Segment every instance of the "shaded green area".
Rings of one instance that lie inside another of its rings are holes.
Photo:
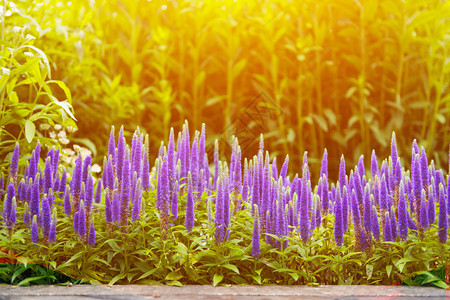
[[[402,285],[411,286],[427,286],[443,288],[449,288],[448,284],[445,281],[445,275],[446,277],[445,268],[445,264],[436,269],[428,271],[421,272],[416,276],[412,278],[406,280],[402,282]]]

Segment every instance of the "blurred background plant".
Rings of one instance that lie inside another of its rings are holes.
[[[150,133],[152,154],[156,156],[159,141],[172,125],[178,131],[186,118],[196,130],[206,122],[210,139],[220,138],[222,142],[230,141],[232,133],[249,142],[242,155],[249,156],[255,153],[259,131],[264,133],[267,147],[273,153],[283,155],[288,152],[293,163],[298,166],[304,151],[308,151],[312,170],[318,170],[323,148],[328,148],[331,174],[337,174],[339,156],[343,153],[350,164],[355,164],[360,154],[364,154],[367,162],[372,149],[382,156],[388,156],[390,134],[395,129],[401,156],[409,158],[411,139],[420,139],[438,166],[443,166],[448,158],[450,107],[450,62],[448,53],[450,38],[450,2],[438,0],[363,0],[305,1],[265,0],[243,1],[160,0],[110,1],[100,0],[60,1],[56,0],[30,1],[7,1],[3,14],[2,70],[11,74],[2,76],[2,143],[3,154],[12,150],[13,140],[25,138],[27,123],[52,122],[75,127],[70,104],[72,98],[78,129],[75,142],[83,144],[93,151],[105,152],[110,125],[124,125],[129,137],[137,125]],[[48,83],[50,73],[61,82]],[[41,108],[33,106],[36,97]]]

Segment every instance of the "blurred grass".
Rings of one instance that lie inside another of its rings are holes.
[[[368,163],[372,148],[381,156],[387,156],[391,131],[396,131],[401,156],[408,162],[412,139],[417,138],[438,166],[445,167],[448,157],[450,110],[449,76],[450,2],[437,0],[382,0],[290,1],[280,0],[226,1],[176,0],[94,1],[12,1],[40,25],[40,37],[36,42],[49,56],[53,77],[63,80],[71,90],[80,136],[95,143],[101,152],[106,149],[109,126],[125,124],[129,131],[139,126],[150,133],[152,153],[157,153],[160,139],[167,139],[169,127],[180,129],[185,119],[189,120],[192,128],[199,130],[202,122],[207,124],[208,136],[228,141],[233,133],[247,142],[243,155],[247,156],[255,154],[259,132],[265,133],[266,148],[281,155],[289,152],[292,164],[298,165],[304,151],[308,151],[312,170],[318,170],[323,149],[328,148],[331,176],[337,173],[339,157],[343,152],[349,164],[355,164],[360,154],[364,154]]]

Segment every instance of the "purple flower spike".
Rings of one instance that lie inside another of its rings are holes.
[[[303,160],[302,165],[303,166],[302,173],[302,177],[306,179],[304,180],[310,180],[310,173],[307,158],[307,151],[305,151],[303,156]]]
[[[106,164],[106,169],[104,170],[105,176],[105,180],[104,182],[105,188],[109,188],[111,190],[115,189],[114,188],[114,182],[115,180],[113,167],[112,162],[112,156],[110,156],[110,158]]]
[[[168,198],[170,194],[169,182],[168,173],[168,164],[166,158],[159,162],[161,162],[160,166],[161,166],[159,171],[157,185],[157,197],[156,206],[158,210],[166,212],[165,211],[169,209],[168,208]]]
[[[99,203],[101,202],[102,190],[102,181],[103,180],[99,179],[97,184],[95,196],[95,203]]]
[[[215,202],[216,206],[215,216],[214,220],[215,226],[215,237],[216,243],[220,243],[223,241],[224,237],[223,213],[223,185],[222,180],[223,182],[223,178],[220,174],[217,180],[217,190]],[[219,168],[219,172],[221,172],[221,163],[220,161]]]
[[[392,133],[391,144],[391,154],[392,162],[395,163],[397,162],[398,156],[397,145],[396,141],[396,137],[395,132]]]
[[[25,202],[25,206],[23,219],[25,226],[29,228],[31,219],[30,218],[30,210],[27,202]]]
[[[51,189],[53,186],[53,181],[52,176],[53,172],[53,168],[51,164],[51,159],[49,156],[46,160],[45,164],[44,175],[44,193],[48,193],[49,189]]]
[[[342,200],[342,208],[343,226],[344,231],[345,233],[348,229],[348,219],[349,201],[349,194],[346,186],[345,185],[342,191],[341,190]]]
[[[341,155],[340,161],[339,172],[339,179],[340,189],[342,192],[344,186],[346,182],[346,175],[345,164],[345,160],[344,155]]]
[[[56,215],[56,211],[54,211],[55,213],[53,215],[52,221],[50,225],[50,229],[48,238],[49,242],[53,243],[54,242],[56,241],[57,225]]]
[[[429,225],[428,215],[427,211],[427,207],[426,194],[425,190],[422,190],[421,196],[420,213],[420,224],[423,229],[428,229]]]
[[[91,220],[90,225],[89,235],[88,240],[88,244],[91,246],[95,245],[96,241],[96,237],[95,228],[93,220]]]
[[[12,228],[16,226],[15,225],[17,220],[16,210],[17,212],[17,204],[16,199],[14,196],[12,200],[11,210],[9,216],[9,222],[8,227]]]
[[[336,245],[340,247],[343,245],[344,224],[343,221],[342,214],[342,210],[341,197],[336,197],[336,199],[334,207],[335,220],[334,225],[334,233]]]
[[[324,174],[327,179],[328,177],[328,155],[326,147],[323,154],[322,163],[321,161],[321,166],[320,177],[323,177]]]
[[[15,146],[11,160],[10,169],[10,178],[12,178],[12,180],[15,186],[17,185],[18,165],[19,163],[19,144],[16,142]]]
[[[105,197],[105,219],[107,224],[113,222],[112,215],[112,207],[109,190],[107,187]]]
[[[3,219],[7,225],[7,226],[11,227],[10,224],[10,216],[12,208],[13,200],[15,197],[15,191],[14,182],[12,181],[9,182],[7,189],[7,193],[5,203],[3,209],[3,213],[2,215]]]
[[[33,183],[31,189],[31,196],[30,205],[31,215],[39,215],[40,199],[39,182],[38,175]]]
[[[358,172],[361,179],[365,176],[365,172],[364,159],[364,155],[361,155],[358,162]]]
[[[289,160],[289,155],[286,155],[285,161],[284,162],[280,171],[280,177],[282,177],[284,182],[287,175]]]
[[[174,160],[176,159],[175,154],[175,148],[174,131],[172,127],[170,130],[168,148],[167,156],[168,166],[168,176],[171,188],[173,185],[175,174],[176,163],[178,163]]]
[[[59,148],[54,151],[54,154],[52,158],[53,176],[53,178],[55,178],[57,174],[58,167],[60,154],[60,150]]]
[[[205,146],[206,132],[206,128],[204,123],[202,123],[202,127],[199,140],[198,153],[199,161],[198,170],[201,170],[203,167],[203,159],[205,156]]]
[[[87,180],[88,175],[91,164],[92,158],[91,156],[87,156],[84,160],[82,174],[82,182],[86,182]]]
[[[43,237],[46,239],[48,239],[51,222],[51,211],[49,202],[47,197],[44,197],[42,203],[42,225]]]
[[[115,157],[116,169],[116,173],[119,180],[121,183],[122,177],[122,172],[125,156],[125,145],[124,130],[122,125],[119,132],[119,134],[117,146],[117,151]]]
[[[429,224],[431,225],[435,223],[436,214],[435,205],[435,200],[433,193],[434,193],[432,184],[428,188],[428,216]]]
[[[187,199],[186,210],[186,214],[185,218],[186,228],[188,232],[191,232],[193,228],[195,220],[194,211],[194,201],[192,176],[189,170],[188,175],[188,186]]]
[[[190,161],[190,167],[189,169],[191,173],[193,187],[193,192],[197,192],[197,187],[199,174],[198,163],[199,165],[198,148],[198,130],[195,135],[194,140],[192,144],[191,154]],[[195,194],[193,198],[197,198],[197,194]]]
[[[3,173],[0,173],[0,199],[2,198],[4,186],[4,177]]]
[[[73,201],[74,207],[73,211],[78,211],[79,201],[81,195],[82,177],[82,165],[83,161],[81,156],[78,156],[78,157],[75,162],[75,167],[73,173],[71,182],[71,186],[70,186],[73,197]]]
[[[217,182],[219,174],[219,150],[218,141],[216,138],[215,142],[214,151],[214,173],[213,188],[216,189],[217,187]]]
[[[108,146],[108,156],[112,156],[114,162],[115,156],[115,130],[114,126],[111,126],[110,136]]]
[[[373,235],[376,240],[379,240],[380,236],[380,229],[377,212],[375,205],[373,205],[372,208],[372,212],[371,217],[372,215],[372,221],[371,223],[372,227],[372,231]]]
[[[390,218],[390,224],[392,235],[392,239],[394,242],[397,238],[397,224],[395,214],[392,208],[391,207]]]
[[[377,159],[376,155],[375,150],[373,150],[371,156],[371,172],[372,178],[379,174],[379,171]]]
[[[308,226],[309,222],[308,205],[308,184],[304,178],[302,178],[301,181],[302,187],[301,191],[300,204],[300,232],[301,238],[304,243],[308,240],[309,229]]]
[[[390,220],[390,216],[388,211],[386,211],[385,214],[385,219],[384,234],[384,241],[393,241],[392,236],[391,224]]]
[[[37,217],[35,214],[33,217],[31,229],[31,241],[35,244],[39,242],[39,231],[37,221]]]
[[[254,222],[253,226],[252,245],[252,256],[257,259],[260,255],[260,221],[257,204],[254,207]]]
[[[430,181],[428,169],[428,162],[425,150],[422,146],[421,150],[420,159],[420,164],[422,180],[422,188],[427,188],[430,183]]]
[[[363,221],[363,226],[367,233],[370,233],[371,231],[372,226],[371,221],[372,220],[371,213],[372,201],[371,197],[374,195],[370,195],[370,189],[369,184],[367,184],[364,190],[364,197],[363,195],[364,200],[364,204]]]
[[[439,230],[438,234],[440,243],[446,243],[447,239],[448,228],[447,205],[444,192],[444,187],[442,183],[439,186],[439,219],[438,224]],[[446,196],[450,198],[450,195]]]
[[[112,221],[117,222],[121,221],[120,220],[120,197],[119,193],[117,189],[115,189],[113,193],[112,206]]]
[[[78,217],[76,221],[77,221],[78,225],[77,227],[80,238],[84,239],[86,235],[87,231],[86,226],[86,218],[84,204],[82,200],[80,203],[80,208],[78,212]]]
[[[172,220],[176,220],[178,216],[178,205],[179,187],[179,182],[180,181],[176,180],[173,187],[172,193],[171,204],[171,208]],[[179,166],[176,167],[179,168]]]
[[[142,190],[141,183],[140,179],[138,179],[136,185],[135,191],[134,200],[132,203],[132,221],[135,222],[139,219],[140,213],[141,204],[142,194]]]
[[[85,195],[84,199],[87,210],[91,210],[92,204],[93,203],[94,189],[93,179],[91,175],[89,174],[87,178],[86,184],[85,187]]]
[[[278,174],[277,163],[276,157],[274,157],[271,165],[272,167],[272,175],[275,180],[278,178]]]
[[[407,214],[408,214],[406,201],[404,188],[403,181],[400,181],[399,192],[398,214],[398,219],[399,235],[401,240],[404,241],[406,240],[408,233],[408,221]]]
[[[129,157],[126,154],[125,157],[122,167],[122,181],[121,185],[120,206],[120,217],[121,225],[125,227],[128,222],[128,217],[129,203],[131,190],[130,167]]]
[[[70,215],[71,213],[71,205],[70,194],[69,189],[65,191],[64,198],[64,211],[66,215]]]
[[[150,186],[149,165],[149,158],[148,160],[149,152],[149,139],[148,135],[146,135],[144,141],[144,149],[142,154],[143,156],[142,161],[143,159],[142,168],[141,178],[142,180],[142,187],[144,191],[148,191],[150,190]]]
[[[412,151],[412,155],[413,157],[417,154],[421,155],[420,154],[420,153],[418,145],[416,139],[413,140]]]
[[[413,207],[418,217],[420,214],[421,190],[422,190],[422,181],[420,165],[420,158],[418,154],[416,154],[413,158],[411,169],[411,178],[413,187],[412,191],[413,191],[413,200],[412,202],[414,203]]]

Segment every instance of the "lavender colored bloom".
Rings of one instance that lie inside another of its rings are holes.
[[[78,211],[74,213],[73,227],[74,231],[74,232],[78,234],[79,233],[78,229],[79,225],[79,218],[80,212]]]
[[[122,125],[119,132],[119,134],[117,147],[117,151],[115,157],[116,169],[116,173],[120,183],[122,180],[122,176],[123,170],[122,172],[125,156],[125,144],[126,144],[124,136],[124,130]]]
[[[199,162],[198,151],[198,132],[196,132],[192,145],[190,161],[190,167],[189,169],[191,173],[193,187],[193,192],[197,192],[197,188],[199,173],[198,166]],[[198,194],[194,194],[194,199],[196,199]]]
[[[216,189],[217,187],[217,182],[219,174],[219,150],[218,141],[216,138],[215,142],[214,151],[214,173],[213,188]]]
[[[391,220],[388,210],[387,212],[386,210],[385,214],[385,218],[384,233],[384,240],[387,241],[393,241],[392,235],[391,224],[390,220]]]
[[[128,214],[130,195],[131,191],[130,190],[131,186],[130,169],[130,164],[129,160],[128,155],[125,155],[125,158],[123,162],[122,169],[121,195],[120,196],[120,213],[121,225],[124,226],[127,224],[128,220]]]
[[[272,175],[275,180],[278,178],[278,174],[277,163],[276,157],[274,157],[272,161],[272,165],[271,163],[272,169]]]
[[[413,158],[411,169],[411,178],[413,186],[412,190],[413,194],[413,201],[414,205],[413,206],[414,210],[419,217],[420,213],[420,201],[422,186],[422,180],[420,166],[420,158],[418,154],[416,154]]]
[[[334,233],[336,245],[340,247],[343,245],[343,235],[345,230],[344,229],[344,223],[343,219],[342,210],[341,197],[336,197],[334,208],[335,219],[334,220]]]
[[[371,232],[372,225],[371,222],[371,211],[372,203],[371,199],[372,195],[370,195],[370,190],[369,185],[366,185],[365,189],[364,190],[364,197],[363,195],[364,201],[363,221],[364,230],[365,229],[367,233]]]
[[[57,226],[56,221],[56,212],[53,216],[52,221],[50,225],[49,235],[48,238],[49,242],[53,243],[54,242],[56,241]]]
[[[310,180],[310,173],[307,158],[307,151],[305,151],[303,156],[303,160],[302,165],[303,166],[302,171],[302,177],[306,179],[304,180]]]
[[[167,159],[163,159],[160,165],[161,165],[158,176],[157,185],[157,195],[156,206],[158,210],[163,211],[167,211],[169,207],[168,204],[168,198],[170,194],[169,180],[168,175],[168,166]]]
[[[83,239],[85,238],[87,232],[86,225],[86,217],[84,204],[82,200],[81,200],[80,204],[80,208],[78,212],[78,232],[79,236]]]
[[[284,180],[286,178],[287,174],[288,167],[289,161],[289,155],[288,156],[287,154],[284,162],[280,171],[280,177],[284,178],[282,179]]]
[[[205,156],[205,144],[206,132],[206,128],[204,123],[202,123],[201,133],[200,135],[198,148],[198,152],[199,162],[198,168],[200,171],[203,167],[203,159]]]
[[[39,215],[40,198],[39,183],[39,178],[37,175],[36,178],[31,188],[31,198],[30,203],[31,215]]]
[[[85,195],[84,199],[87,211],[88,210],[90,210],[92,206],[93,199],[94,193],[94,188],[93,179],[91,175],[89,174],[87,178],[86,184],[85,187]]]
[[[115,180],[113,167],[112,162],[112,158],[110,155],[110,158],[106,164],[106,167],[103,172],[104,172],[105,176],[104,181],[105,188],[109,188],[110,190],[114,189],[114,180]]]
[[[3,173],[0,173],[0,199],[2,198],[4,186],[4,177]]]
[[[59,149],[55,149],[54,154],[51,161],[53,169],[53,178],[55,178],[57,173],[59,161],[60,153],[60,149],[58,148]]]
[[[175,158],[175,150],[174,131],[172,127],[170,130],[168,146],[167,158],[168,162],[168,178],[170,183],[170,187],[173,187],[173,182],[174,182],[176,163]]]
[[[51,222],[51,210],[49,202],[47,197],[44,197],[42,203],[42,225],[43,237],[46,239],[48,239]]]
[[[320,177],[323,177],[324,174],[327,179],[328,177],[328,155],[327,150],[325,147],[321,164]]]
[[[139,219],[140,213],[141,204],[142,192],[141,182],[139,178],[137,181],[135,190],[134,194],[134,200],[132,203],[132,221],[135,222]]]
[[[300,200],[300,232],[301,238],[304,243],[308,240],[309,235],[308,237],[309,232],[308,227],[309,222],[308,205],[308,197],[309,197],[307,183],[305,178],[302,178],[301,181],[302,188]]]
[[[19,162],[19,144],[16,142],[15,146],[11,160],[10,169],[10,177],[14,183],[14,185],[17,185],[18,166]]]
[[[17,219],[16,219],[17,217],[16,212],[17,208],[17,204],[15,196],[14,198],[13,196],[11,208],[8,218],[9,218],[7,226],[11,228],[12,228],[15,226]]]
[[[252,256],[256,258],[260,257],[260,221],[257,204],[256,206],[255,204],[254,211],[254,222],[253,226],[252,245]]]
[[[429,221],[428,217],[427,208],[426,194],[425,190],[422,189],[421,197],[420,212],[420,225],[424,230],[428,229],[429,225]]]
[[[10,181],[7,188],[7,191],[5,203],[3,209],[3,213],[2,215],[3,219],[8,226],[9,226],[11,219],[10,221],[10,217],[12,209],[13,200],[15,197],[15,191],[14,182],[12,181]]]
[[[397,224],[395,214],[392,208],[391,207],[390,220],[390,224],[392,235],[392,239],[394,242],[397,238]]]
[[[386,179],[384,174],[383,174],[381,179],[380,188],[380,205],[381,211],[384,215],[384,210],[385,212],[388,208],[388,193]]]
[[[427,188],[430,183],[430,181],[428,169],[428,162],[425,150],[422,146],[421,150],[420,159],[420,164],[422,180],[422,188]]]
[[[315,206],[315,228],[317,228],[321,226],[322,219],[321,212],[321,203],[320,198],[318,195],[314,195],[315,202],[314,200]]]
[[[71,206],[70,193],[69,189],[65,191],[64,198],[64,211],[66,215],[70,215],[71,213]]]
[[[361,155],[358,162],[358,173],[361,179],[365,176],[365,172],[364,159],[364,155]]]
[[[61,177],[58,188],[58,190],[61,194],[65,194],[67,182],[67,172],[64,166],[63,165],[63,169]]]
[[[172,219],[175,220],[177,219],[178,215],[178,205],[179,187],[179,182],[177,179],[174,183],[171,197],[171,209]],[[179,166],[176,167],[179,168]]]
[[[25,180],[26,179],[22,178],[18,185],[17,192],[17,197],[16,197],[18,201],[25,200],[26,196],[26,191]]]
[[[112,207],[109,190],[107,187],[105,197],[105,219],[107,224],[113,222],[112,215]]]
[[[375,151],[376,150],[373,150],[371,156],[371,172],[372,178],[379,174],[379,170],[378,166],[377,157]]]
[[[97,184],[95,196],[95,203],[99,203],[101,202],[102,190],[102,181],[103,180],[99,179]]]
[[[134,144],[132,144],[132,148],[131,167],[131,172],[132,174],[137,173],[137,176],[140,177],[141,171],[142,151],[142,138],[139,127],[138,127],[133,136],[133,138]]]
[[[345,162],[344,155],[342,154],[340,159],[339,174],[339,178],[340,190],[342,191],[344,185],[345,185],[346,180],[345,176],[346,178]]]
[[[52,176],[53,172],[51,163],[51,159],[49,156],[46,160],[45,164],[44,175],[44,193],[48,193],[49,189],[51,189],[53,186],[53,180]]]
[[[372,221],[371,219],[372,231],[373,235],[376,240],[379,240],[380,236],[380,229],[378,217],[377,212],[375,205],[372,205],[372,211],[371,215]]]
[[[82,182],[86,182],[87,180],[88,175],[91,164],[92,158],[91,156],[86,156],[86,158],[84,160],[82,172]]]
[[[408,214],[404,188],[403,181],[400,181],[399,192],[398,214],[398,225],[400,240],[405,241],[408,234],[408,223],[407,214]]]
[[[95,228],[93,220],[91,220],[90,225],[90,227],[88,239],[88,244],[91,246],[95,245],[96,241],[96,235]]]
[[[343,229],[345,233],[348,229],[348,220],[349,200],[349,194],[346,186],[345,185],[340,195],[342,196],[337,196],[336,199],[337,201],[337,197],[342,197],[342,215]]]
[[[186,213],[185,220],[186,228],[188,232],[191,232],[194,225],[195,220],[194,209],[194,198],[193,191],[194,193],[193,187],[192,176],[189,170],[188,175],[188,189],[187,196]]]
[[[143,159],[142,168],[141,178],[142,180],[142,187],[144,191],[148,191],[150,190],[150,186],[149,165],[149,158],[148,160],[149,152],[149,139],[148,135],[146,135],[144,141],[144,149],[142,154],[143,156],[142,161]]]
[[[115,157],[115,130],[114,126],[111,126],[110,136],[108,144],[108,156],[112,156],[113,161]]]
[[[214,220],[215,226],[215,237],[216,243],[221,243],[224,239],[224,234],[225,230],[223,222],[223,209],[224,203],[223,196],[223,176],[221,175],[220,174],[217,180],[217,190],[215,202],[216,206],[215,216]],[[219,172],[221,172],[221,163],[220,161],[219,168]]]
[[[415,154],[420,154],[419,148],[417,143],[416,139],[413,140],[412,151],[412,155],[414,158]]]
[[[391,144],[391,154],[392,162],[395,163],[397,162],[398,156],[397,145],[396,141],[396,137],[395,132],[392,133]]]
[[[83,161],[81,156],[78,156],[78,157],[75,162],[75,167],[73,171],[71,183],[71,186],[70,186],[73,197],[74,203],[74,207],[73,211],[77,211],[78,210],[80,195],[81,195],[82,177],[82,165]]]
[[[447,205],[444,192],[444,187],[442,183],[439,186],[439,219],[438,224],[439,230],[438,234],[440,243],[446,243],[447,240],[448,228]],[[446,196],[450,198],[450,194]]]
[[[431,184],[429,187],[428,185],[428,205],[427,209],[428,211],[428,216],[429,224],[431,225],[435,223],[436,216],[435,205],[435,200],[434,196],[433,187]]]
[[[26,227],[29,227],[31,219],[30,218],[30,210],[27,202],[25,202],[25,206],[23,220]]]
[[[37,221],[37,217],[35,214],[33,217],[31,229],[31,241],[35,244],[39,242],[39,231]]]

